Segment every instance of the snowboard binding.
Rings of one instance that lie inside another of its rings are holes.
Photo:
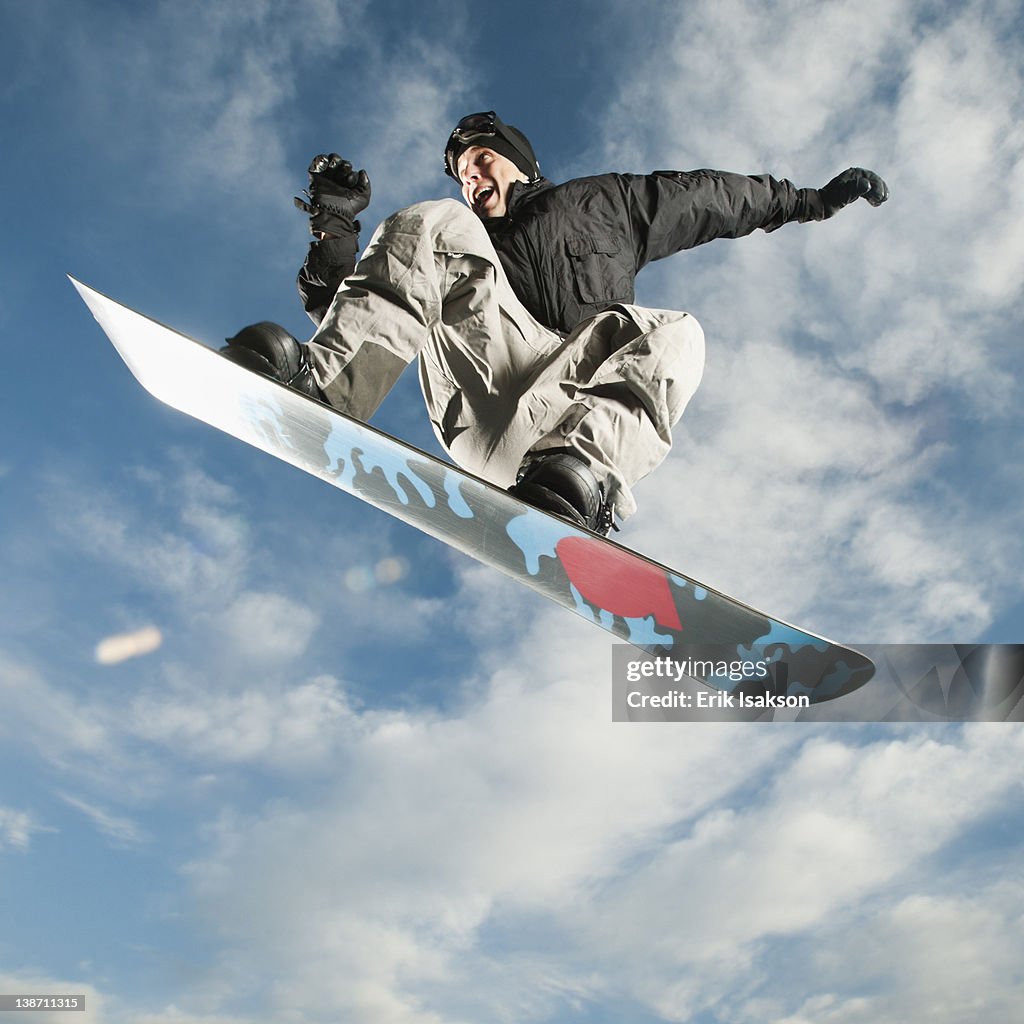
[[[527,460],[520,469],[516,484],[508,489],[511,494],[536,508],[553,513],[575,525],[606,537],[614,527],[613,508],[605,499],[604,489],[586,462],[568,450],[555,450],[539,454]]]
[[[316,382],[305,346],[301,344],[281,326],[269,321],[263,321],[243,328],[220,349],[221,354],[242,366],[281,382],[301,393],[320,401],[324,398]]]

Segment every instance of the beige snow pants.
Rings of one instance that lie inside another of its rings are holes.
[[[526,454],[553,448],[574,450],[592,466],[621,520],[636,511],[631,487],[664,460],[671,447],[671,431],[700,382],[704,361],[704,334],[695,319],[686,313],[617,305],[580,323],[566,338],[536,322],[515,296],[483,224],[463,203],[447,199],[420,203],[394,214],[379,226],[352,275],[343,282],[308,348],[317,381],[330,403],[363,421],[370,417],[406,365],[418,356],[420,382],[435,435],[457,465],[504,488],[512,485]]]

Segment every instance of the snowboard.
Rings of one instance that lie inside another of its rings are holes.
[[[157,399],[328,482],[515,579],[658,660],[663,656],[699,667],[687,675],[717,690],[748,693],[767,684],[720,669],[724,661],[765,662],[773,667],[769,684],[776,696],[805,697],[812,703],[848,694],[870,680],[875,667],[864,655],[767,615],[614,542],[526,504],[490,483],[227,359],[213,349],[127,307],[72,278],[73,284],[135,377]]]

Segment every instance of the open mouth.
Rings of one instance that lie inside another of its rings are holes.
[[[484,186],[474,194],[472,203],[475,208],[484,209],[488,203],[495,193],[495,189],[491,186]]]

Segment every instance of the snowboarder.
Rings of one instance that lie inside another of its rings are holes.
[[[310,166],[308,200],[295,200],[309,215],[314,240],[297,280],[305,308],[319,328],[304,346],[280,326],[266,322],[245,327],[221,350],[231,359],[274,377],[358,419],[368,420],[407,365],[418,356],[420,381],[435,435],[456,463],[529,502],[603,535],[636,510],[632,486],[664,460],[671,446],[671,430],[702,379],[705,340],[698,322],[688,313],[643,308],[634,304],[634,276],[649,262],[718,238],[733,238],[794,222],[822,221],[861,197],[876,207],[889,198],[886,183],[872,171],[851,167],[820,189],[796,187],[787,180],[710,170],[658,171],[644,175],[609,173],[555,184],[543,177],[527,137],[490,111],[463,117],[449,137],[444,153],[445,172],[458,182],[465,204],[449,199],[417,203],[383,221],[357,262],[359,215],[370,202],[370,179],[336,154],[316,156]]]

